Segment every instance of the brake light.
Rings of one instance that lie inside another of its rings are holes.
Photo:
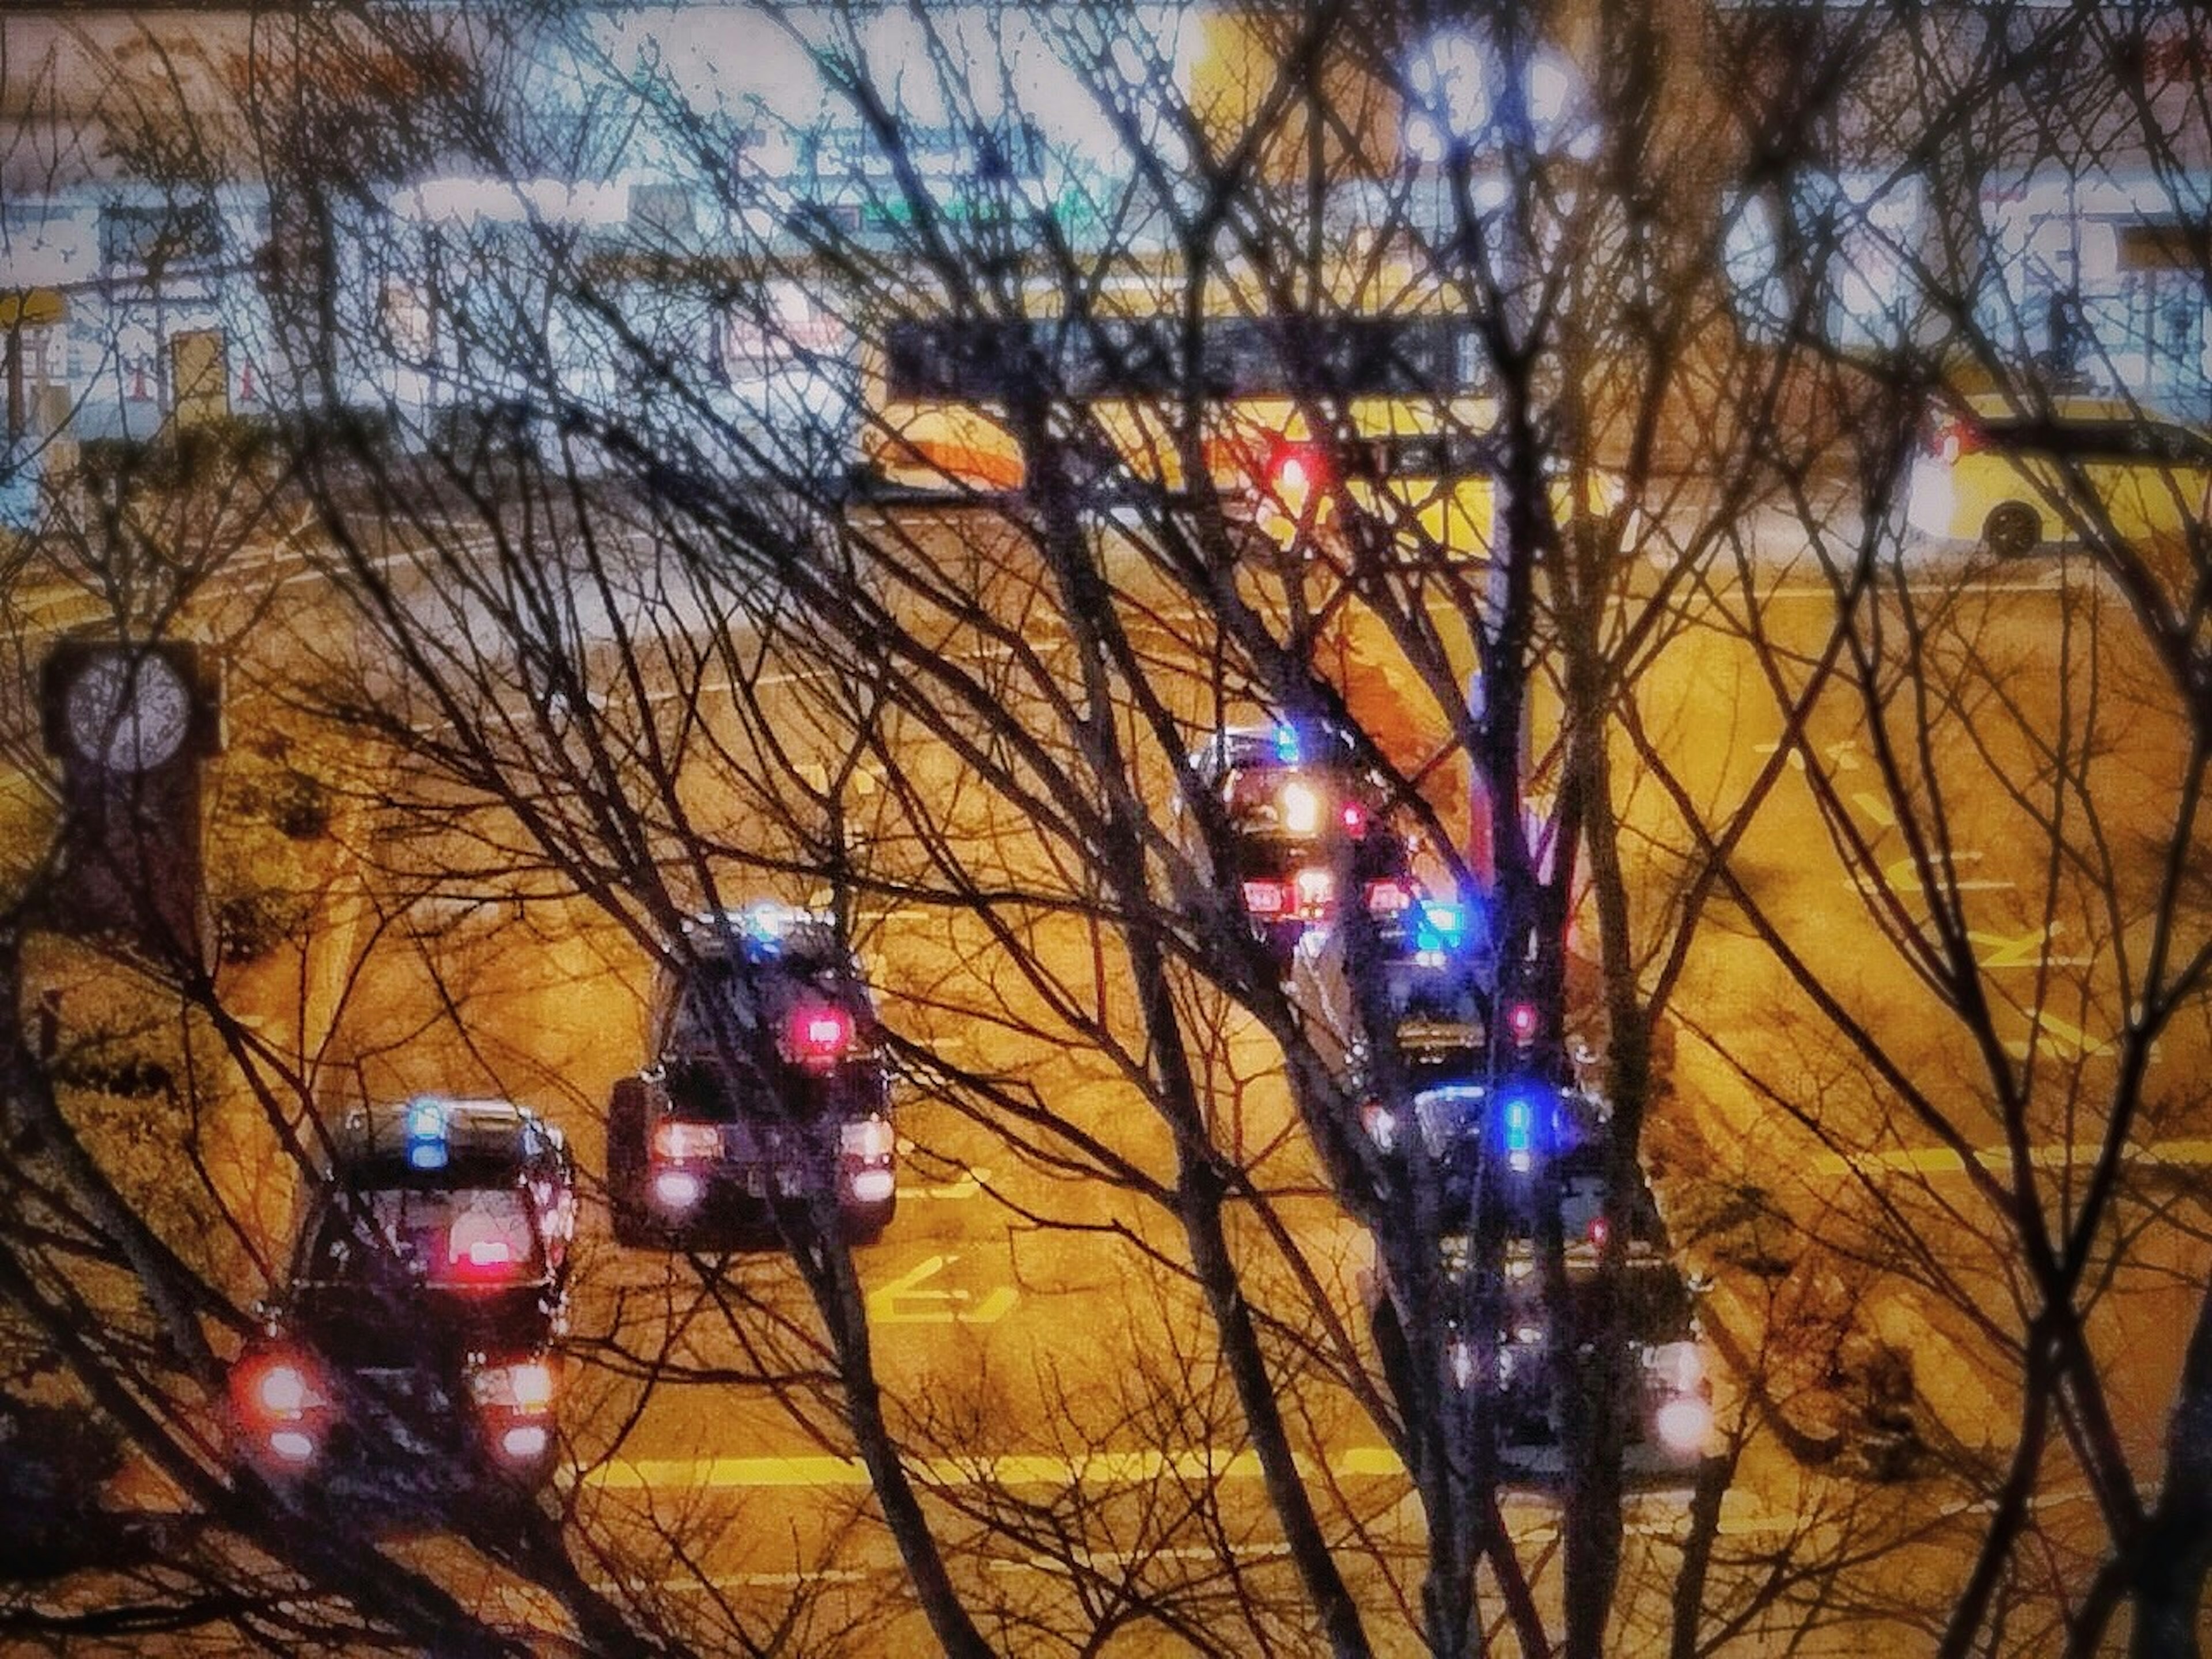
[[[289,1349],[261,1352],[241,1358],[231,1372],[230,1385],[234,1406],[241,1422],[264,1438],[279,1431],[300,1434],[306,1419],[326,1407],[327,1400],[313,1364]],[[293,1461],[301,1461],[295,1453],[272,1447]]]
[[[1588,1241],[1592,1247],[1602,1251],[1610,1232],[1606,1218],[1602,1214],[1592,1217],[1586,1231]]]
[[[801,1008],[792,1014],[788,1028],[789,1042],[794,1057],[805,1062],[820,1063],[834,1060],[845,1053],[852,1040],[853,1026],[850,1016],[842,1010],[832,1007]]]
[[[1370,915],[1380,916],[1395,916],[1406,913],[1413,905],[1414,896],[1408,884],[1396,879],[1382,879],[1369,883],[1366,896],[1366,904]]]
[[[1341,806],[1340,816],[1341,824],[1347,835],[1356,838],[1362,836],[1366,830],[1368,820],[1365,808],[1358,801],[1347,801]]]
[[[304,1373],[297,1365],[278,1361],[263,1370],[252,1391],[254,1401],[271,1417],[293,1417],[303,1413],[313,1396],[313,1389]]]
[[[1986,434],[1978,424],[1966,418],[1954,416],[1940,422],[1931,428],[1928,449],[1946,464],[1954,463],[1963,456],[1978,453],[1986,447]]]
[[[665,1121],[657,1126],[653,1135],[653,1151],[657,1159],[671,1163],[710,1159],[719,1155],[721,1134],[714,1125],[684,1121]]]
[[[1271,880],[1253,880],[1243,884],[1243,902],[1248,913],[1255,916],[1271,917],[1279,915],[1285,908],[1286,896],[1283,884]]]
[[[1333,905],[1334,897],[1334,873],[1326,866],[1313,866],[1298,870],[1295,878],[1297,907],[1302,914],[1317,914],[1325,912]]]
[[[471,1392],[478,1405],[528,1414],[543,1414],[551,1408],[558,1389],[553,1366],[541,1359],[483,1367],[470,1376]]]
[[[1319,451],[1310,445],[1285,444],[1277,447],[1271,459],[1268,471],[1269,488],[1288,512],[1293,514],[1302,513],[1311,493],[1324,485],[1327,467]]]
[[[1517,1001],[1511,1004],[1507,1010],[1507,1024],[1511,1037],[1516,1045],[1527,1046],[1533,1042],[1539,1029],[1539,1014],[1534,1002]]]
[[[840,1151],[845,1157],[863,1160],[872,1161],[890,1158],[894,1149],[895,1137],[890,1124],[878,1117],[844,1122],[840,1127]]]

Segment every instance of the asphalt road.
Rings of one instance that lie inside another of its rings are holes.
[[[1024,1089],[1139,1170],[1165,1170],[1167,1144],[1139,1096],[1069,1036],[1036,988],[1002,972],[978,923],[952,908],[894,904],[864,915],[863,943],[891,1024],[916,1050],[898,1109],[905,1153],[898,1220],[860,1261],[888,1407],[948,1529],[1018,1512],[1041,1547],[960,1564],[998,1607],[1202,1574],[1224,1553],[1264,1588],[1287,1572],[1194,1295],[1157,1257],[1177,1254],[1170,1218],[1060,1143],[1025,1146],[933,1097],[921,1054]],[[1984,1315],[2016,1329],[2004,1261],[1956,1159],[1833,1042],[1768,953],[1723,907],[1708,917],[1674,1003],[1671,1092],[1652,1126],[1662,1194],[1681,1219],[1732,1188],[1756,1188],[1769,1212],[1749,1268],[1742,1235],[1716,1230],[1689,1246],[1717,1280],[1706,1316],[1735,1357],[1788,1348],[1797,1321],[1825,1321],[1911,1351],[1930,1436],[1985,1459],[2008,1442],[2013,1405]],[[579,1525],[614,1580],[674,1595],[705,1632],[805,1607],[823,1625],[911,1633],[892,1558],[819,1375],[816,1324],[793,1272],[772,1255],[708,1261],[614,1249],[593,1207],[580,1254],[568,1420]],[[645,957],[634,943],[581,903],[400,884],[474,856],[481,825],[396,839],[375,802],[398,783],[368,769],[326,872],[321,924],[303,952],[235,973],[235,998],[283,1045],[317,1058],[319,1094],[496,1091],[540,1106],[568,1128],[587,1170],[601,1166],[599,1115],[613,1078],[644,1060]],[[2006,786],[2036,775],[2035,744],[2081,704],[2087,672],[2058,624],[2094,586],[2007,575],[1952,615],[2006,702],[1983,754],[1946,750],[1947,818],[1972,947],[2020,1054],[2090,1080],[2125,1008],[2111,978],[2112,938],[2140,927],[2148,854],[2116,836],[2118,921],[2051,874],[2047,840]],[[1322,1193],[1264,1034],[1231,1013],[1203,1059],[1219,1126],[1276,1200],[1292,1251],[1239,1219],[1255,1306],[1310,1329],[1294,1262],[1312,1271],[1350,1343],[1283,1363],[1311,1484],[1379,1610],[1418,1580],[1418,1521],[1401,1470],[1346,1382],[1346,1367],[1375,1368],[1361,1317],[1359,1231]],[[1979,1149],[2001,1147],[1986,1078],[1869,912],[1796,757],[1760,809],[1736,859],[1754,897]],[[2158,1114],[2130,1154],[2132,1218],[2156,1202],[2168,1212],[2105,1291],[2094,1322],[2127,1449],[2154,1476],[2164,1409],[2205,1273],[2200,1175],[2212,1147],[2201,1091],[2203,1031],[2171,1033],[2153,1073]],[[1741,634],[1741,594],[1723,587],[1698,605],[1637,685],[1650,740],[1704,811],[1722,816],[1784,741],[1783,720]],[[1843,1463],[1813,1468],[1756,1434],[1723,1510],[1723,1533],[1753,1559],[1777,1542],[1925,1524],[1928,1487],[1871,1484]],[[1881,787],[1862,710],[1828,698],[1808,720],[1809,744],[1879,869],[1909,876],[1901,805]],[[1033,837],[970,801],[948,756],[912,732],[894,735],[902,763],[935,783],[968,861],[1012,880],[1065,882]],[[1335,640],[1360,713],[1401,762],[1435,721],[1376,629],[1353,626]],[[2175,732],[2142,714],[2103,720],[2100,800],[2117,829],[2141,823],[2162,799]],[[1800,1229],[1861,1221],[1877,1199],[1898,1204],[1952,1283],[1938,1295],[1889,1260],[1840,1261],[1804,1247]],[[1629,817],[1652,849],[1634,871],[1640,914],[1663,927],[1684,838],[1643,760],[1617,752]],[[1798,660],[1817,650],[1830,614],[1826,589],[1802,572],[1781,577],[1759,614]],[[1080,928],[1053,923],[1036,956],[1126,1030],[1110,963],[1103,980]],[[275,1238],[282,1225],[251,1121],[233,1126],[237,1203]],[[787,731],[808,732],[825,671],[793,661],[762,693]],[[2073,1167],[2099,1125],[2055,1106],[2033,1137],[2044,1170]],[[1633,1547],[1664,1559],[1685,1521],[1679,1498],[1638,1504]],[[743,842],[745,803],[702,783],[686,795],[712,831]],[[955,518],[903,526],[931,545],[994,557],[988,535]],[[1831,1380],[1777,1370],[1816,1431],[1839,1413]],[[1916,1546],[1938,1583],[1973,1522],[1966,1508]],[[309,641],[333,624],[311,591],[284,584],[288,629]],[[2063,1478],[2047,1498],[2054,1538],[2094,1539]],[[1553,1511],[1536,1497],[1513,1504],[1516,1532],[1540,1558]],[[1665,1600],[1646,1586],[1623,1612],[1624,1630],[1650,1626]],[[709,696],[707,724],[739,756],[745,728]],[[1163,602],[1148,624],[1165,653],[1190,621]],[[1211,693],[1194,673],[1176,696],[1198,730]],[[1771,565],[1795,548],[1787,525],[1754,527]],[[1722,1375],[1723,1418],[1737,1420],[1745,1379]],[[2118,688],[2133,671],[2108,648],[2099,669]],[[1429,797],[1449,817],[1458,785],[1443,774]]]

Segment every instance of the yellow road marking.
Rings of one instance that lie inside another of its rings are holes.
[[[2044,948],[2063,930],[2063,922],[2053,921],[2044,927],[2009,935],[1968,931],[1967,940],[1985,949],[1978,958],[1978,966],[1985,969],[2085,965],[2092,959],[2087,956],[2049,954]]]
[[[1097,1452],[1073,1456],[1048,1452],[915,1460],[908,1465],[924,1482],[944,1486],[1000,1486],[1142,1485],[1169,1478],[1188,1481],[1255,1480],[1262,1474],[1255,1452],[1217,1448],[1179,1450],[1149,1449]],[[856,1458],[815,1455],[616,1460],[584,1471],[581,1484],[605,1490],[767,1487],[862,1487],[869,1482],[865,1466]],[[1331,1462],[1330,1468],[1339,1476],[1402,1475],[1402,1466],[1386,1447],[1354,1447]],[[1314,1474],[1312,1462],[1301,1455],[1294,1461],[1302,1476]]]
[[[929,1256],[903,1274],[867,1294],[866,1305],[872,1324],[929,1323],[994,1324],[1005,1316],[1019,1300],[1019,1292],[1009,1285],[995,1285],[978,1300],[972,1291],[960,1287],[940,1289],[922,1287],[961,1258],[957,1253]]]

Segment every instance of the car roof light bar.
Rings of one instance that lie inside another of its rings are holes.
[[[424,1097],[411,1102],[406,1114],[405,1128],[407,1158],[411,1168],[426,1171],[445,1168],[449,1156],[447,1117],[445,1103],[439,1099]]]

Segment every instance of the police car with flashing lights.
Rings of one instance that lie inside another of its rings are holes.
[[[1607,1290],[1617,1316],[1612,1335],[1627,1367],[1622,1474],[1632,1486],[1680,1489],[1691,1484],[1711,1446],[1715,1419],[1695,1289],[1658,1244],[1638,1241],[1622,1251],[1608,1284],[1601,1275],[1601,1224],[1588,1235],[1570,1239],[1561,1279],[1548,1288],[1531,1242],[1523,1237],[1509,1238],[1502,1255],[1489,1376],[1473,1339],[1474,1253],[1470,1234],[1448,1231],[1437,1241],[1441,1314],[1438,1352],[1447,1389],[1470,1412],[1480,1413],[1494,1429],[1502,1472],[1513,1482],[1543,1488],[1557,1487],[1567,1474],[1565,1390],[1581,1386],[1606,1332]],[[1374,1334],[1385,1374],[1402,1398],[1412,1399],[1411,1351],[1403,1334],[1412,1310],[1379,1268],[1366,1275]]]
[[[1235,892],[1245,914],[1276,956],[1287,963],[1307,931],[1337,917],[1343,885],[1386,933],[1398,931],[1418,896],[1407,840],[1386,823],[1392,791],[1389,781],[1364,765],[1349,735],[1332,726],[1285,723],[1264,728],[1227,728],[1189,758],[1199,791],[1218,806],[1228,830],[1225,847],[1211,873],[1213,884]]]
[[[608,1115],[608,1186],[615,1237],[624,1245],[676,1249],[701,1244],[772,1245],[789,1231],[836,1228],[852,1243],[872,1243],[890,1223],[896,1205],[896,1137],[890,1120],[889,1070],[873,1004],[858,962],[828,917],[770,902],[696,917],[658,979],[653,999],[653,1065],[616,1085]]]
[[[264,1325],[228,1373],[234,1443],[244,1459],[271,1482],[312,1487],[368,1507],[410,1510],[467,1496],[536,1489],[553,1471],[569,1251],[575,1218],[573,1163],[561,1131],[534,1113],[506,1101],[422,1097],[405,1103],[350,1109],[330,1133],[329,1157],[305,1207],[284,1288],[263,1307]]]

